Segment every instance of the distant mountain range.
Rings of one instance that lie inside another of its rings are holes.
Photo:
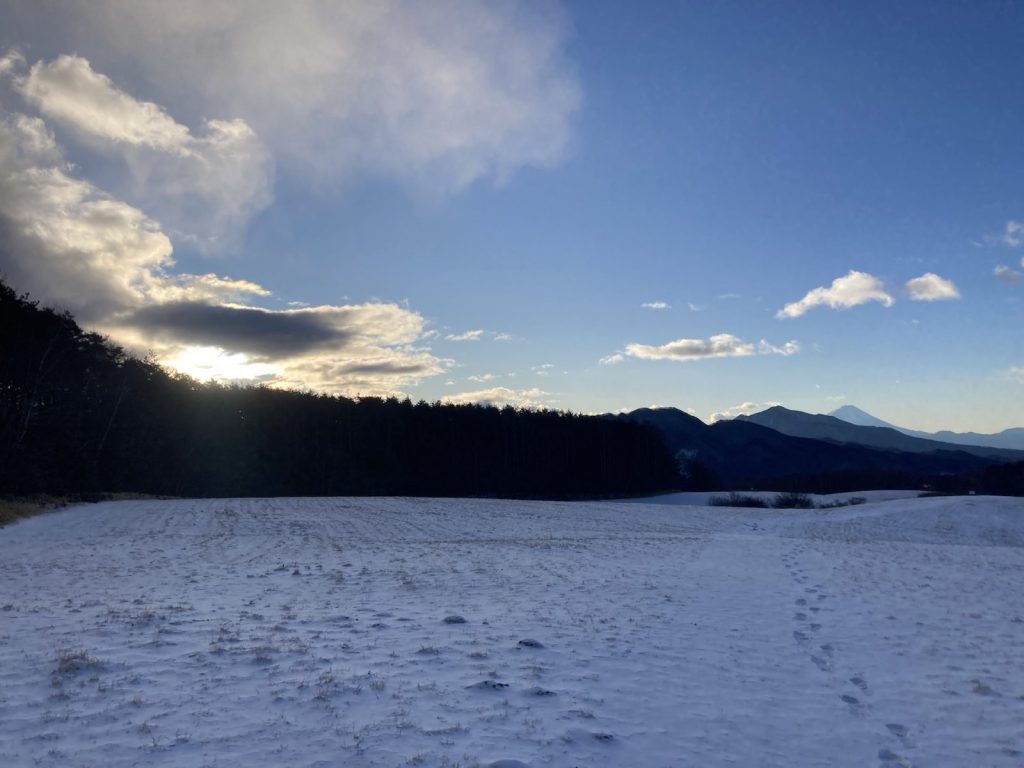
[[[833,411],[829,415],[855,425],[890,428],[911,436],[934,440],[958,445],[981,446],[1014,450],[1024,450],[1024,428],[1010,428],[994,434],[988,434],[971,432],[959,433],[946,430],[932,433],[908,429],[883,421],[852,405],[845,405]]]
[[[999,463],[1024,460],[1024,453],[1006,452],[984,447],[966,450],[959,446],[909,437],[891,429],[859,427],[829,416],[815,416],[785,409],[772,409],[746,418],[708,424],[675,408],[641,409],[613,417],[654,426],[676,458],[686,478],[695,490],[698,486],[830,492],[868,488],[920,487],[936,478],[976,472]]]
[[[855,444],[879,449],[918,453],[930,453],[938,451],[961,451],[975,456],[1007,462],[1024,460],[1024,452],[984,446],[958,444],[937,440],[932,435],[914,436],[885,424],[865,413],[865,417],[880,425],[860,425],[829,415],[819,414],[815,415],[776,406],[759,413],[737,417],[737,421],[746,421],[770,428],[787,435],[841,443]]]

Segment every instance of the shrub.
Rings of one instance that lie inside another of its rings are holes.
[[[832,509],[850,506],[860,505],[866,503],[866,498],[862,497],[850,497],[849,499],[843,500],[836,500],[829,502],[817,504],[818,509]]]
[[[768,502],[760,497],[748,495],[739,494],[732,492],[726,496],[714,496],[708,499],[708,506],[724,507],[769,508]]]
[[[778,509],[815,509],[816,505],[813,499],[806,494],[794,492],[779,493],[771,502],[771,507]]]

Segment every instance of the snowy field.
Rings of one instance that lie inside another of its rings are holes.
[[[1024,762],[1024,501],[972,497],[890,500],[825,511],[738,510],[653,504],[567,504],[465,500],[305,499],[121,502],[81,507],[26,520],[0,531],[0,766],[442,766],[673,767],[692,766],[1021,766]]]

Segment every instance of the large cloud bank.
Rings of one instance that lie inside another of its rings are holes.
[[[501,3],[321,2],[113,1],[72,4],[44,1],[5,5],[5,39],[22,47],[0,52],[0,274],[20,291],[75,312],[82,322],[133,348],[190,371],[229,369],[240,378],[338,393],[395,393],[451,366],[424,345],[431,335],[421,314],[400,304],[377,302],[270,309],[271,290],[253,281],[204,270],[200,275],[178,270],[175,245],[208,255],[244,252],[245,233],[252,220],[273,203],[275,178],[282,172],[307,185],[350,183],[364,174],[388,178],[418,194],[447,196],[481,179],[501,183],[522,167],[549,167],[565,157],[581,91],[565,52],[568,24],[557,8]]]

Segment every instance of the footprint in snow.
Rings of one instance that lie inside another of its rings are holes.
[[[818,667],[818,669],[824,672],[829,672],[832,668],[832,663],[825,658],[813,655],[811,657],[812,662]]]
[[[909,768],[912,764],[904,758],[888,749],[883,749],[878,751],[878,758],[882,761],[882,765],[886,767],[893,765]]]
[[[522,648],[533,648],[538,649],[545,648],[543,644],[536,640],[527,638],[519,641],[517,645]]]
[[[1001,695],[988,685],[978,680],[972,680],[972,692],[978,695],[999,697]]]
[[[867,691],[867,683],[862,677],[858,676],[850,677],[849,681],[863,691]]]
[[[526,693],[531,696],[542,697],[547,697],[556,696],[555,692],[539,686],[535,686],[527,690]]]
[[[453,614],[453,615],[446,616],[443,620],[443,623],[451,625],[463,624],[467,623],[466,619],[462,616]]]
[[[485,768],[530,768],[528,764],[518,760],[512,759],[503,759],[495,761],[486,764]]]
[[[907,727],[898,723],[887,723],[886,728],[894,735],[902,739],[906,737],[909,731]]]
[[[846,694],[840,695],[841,700],[849,706],[851,712],[856,715],[862,715],[866,705],[859,699],[857,697]]]
[[[486,679],[467,686],[468,689],[483,690],[501,690],[509,687],[509,684],[500,682],[490,679]]]
[[[563,738],[569,742],[578,740],[582,741],[590,739],[606,743],[614,742],[615,738],[613,734],[606,732],[596,731],[592,732],[585,729],[577,728],[571,728]]]

